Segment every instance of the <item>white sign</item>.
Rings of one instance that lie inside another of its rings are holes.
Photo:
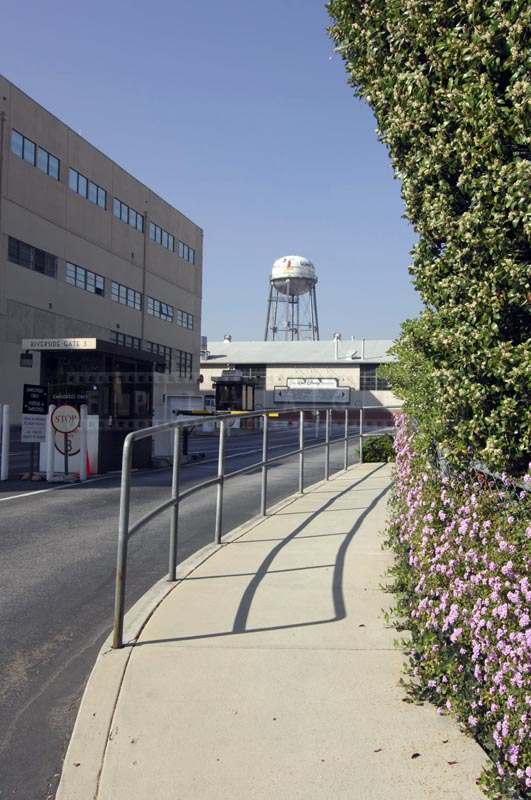
[[[56,408],[52,414],[51,420],[54,428],[57,432],[65,434],[71,433],[78,428],[80,421],[80,415],[78,410],[74,407],[70,405],[61,405]]]
[[[22,350],[76,350],[80,349],[87,350],[95,350],[97,343],[96,338],[36,338],[32,339],[22,339]]]
[[[287,378],[287,388],[334,388],[338,386],[338,378],[301,377],[296,378]]]
[[[350,389],[333,387],[327,388],[296,388],[276,387],[274,390],[274,403],[295,403],[324,404],[349,404],[350,400]]]
[[[44,442],[46,438],[46,428],[47,416],[39,414],[22,414],[21,441],[34,443],[39,442]]]

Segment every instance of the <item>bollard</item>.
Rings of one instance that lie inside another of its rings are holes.
[[[51,420],[53,412],[55,408],[54,404],[49,406],[46,424],[46,479],[49,483],[53,479],[54,471],[54,431]]]
[[[87,481],[87,437],[88,433],[87,429],[88,421],[87,404],[82,404],[80,408],[80,449],[79,453],[80,463],[80,472],[79,470],[80,481]]]
[[[8,479],[9,469],[10,430],[10,407],[8,404],[4,404],[2,410],[2,434],[1,457],[0,480],[4,481]]]

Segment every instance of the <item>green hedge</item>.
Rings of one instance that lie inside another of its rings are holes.
[[[364,462],[385,462],[394,461],[393,437],[389,435],[384,435],[380,436],[375,436],[364,438],[363,445],[363,458]]]
[[[391,384],[406,402],[405,410],[418,421],[420,440],[435,436],[450,460],[460,465],[472,456],[492,468],[522,475],[526,468],[531,439],[528,389],[531,373],[528,302],[531,215],[530,210],[529,122],[528,35],[531,13],[530,3],[489,0],[333,0],[327,5],[333,21],[330,32],[344,61],[355,94],[368,101],[376,116],[380,138],[387,145],[397,177],[401,180],[407,215],[419,236],[410,271],[426,307],[420,319],[408,322],[395,351],[405,368],[390,369]]]

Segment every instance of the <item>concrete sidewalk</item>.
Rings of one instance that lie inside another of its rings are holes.
[[[474,800],[484,797],[475,783],[486,757],[483,752],[450,718],[437,716],[434,707],[406,703],[399,684],[403,656],[392,646],[396,633],[384,623],[382,609],[389,608],[393,598],[379,588],[392,556],[381,550],[379,534],[384,528],[391,469],[386,465],[360,464],[280,504],[271,515],[231,534],[220,549],[188,566],[188,575],[170,591],[166,586],[162,602],[147,599],[135,612],[140,627],[155,602],[159,602],[133,645],[116,652],[103,649],[87,687],[67,756],[57,797],[61,800],[212,800],[239,798],[247,800],[336,798],[340,800]]]

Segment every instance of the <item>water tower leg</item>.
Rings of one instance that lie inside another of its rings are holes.
[[[267,341],[269,337],[269,330],[271,315],[271,310],[273,294],[273,285],[274,284],[270,283],[270,288],[268,301],[267,308],[266,320],[265,335],[264,340]]]
[[[318,317],[316,296],[315,284],[312,288],[311,293],[312,316],[314,320],[313,339],[318,341],[320,339]]]

